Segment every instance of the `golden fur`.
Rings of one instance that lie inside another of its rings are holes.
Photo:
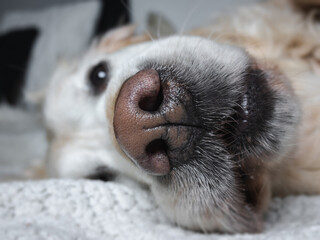
[[[300,110],[296,115],[301,116],[294,137],[287,143],[286,150],[271,156],[277,156],[277,159],[263,159],[261,163],[252,157],[247,160],[244,170],[250,177],[246,182],[253,205],[254,210],[259,216],[266,210],[271,195],[306,194],[320,194],[320,188],[320,36],[320,24],[317,20],[316,6],[320,6],[320,1],[312,0],[303,2],[298,0],[291,2],[283,0],[243,8],[229,16],[223,16],[215,20],[212,25],[193,30],[188,34],[202,37],[226,44],[235,45],[245,49],[252,58],[252,69],[258,68],[273,75],[269,83],[272,89],[289,95],[293,92],[299,102]],[[102,134],[99,129],[95,129],[96,119],[87,118],[84,125],[79,124],[81,130],[78,135],[72,133],[73,128],[78,123],[66,118],[66,122],[61,123],[56,119],[52,110],[48,105],[56,107],[55,88],[54,84],[51,91],[52,99],[47,100],[47,114],[52,124],[56,129],[49,152],[51,163],[55,163],[68,144],[78,150],[79,145],[83,150],[86,142],[93,142]],[[116,52],[127,46],[150,40],[146,35],[140,36],[134,36],[134,27],[130,26],[111,31],[93,45],[88,54],[96,57],[100,54]],[[111,149],[118,151],[112,155],[112,160],[119,158],[126,159],[126,163],[120,163],[122,169],[114,169],[123,171],[138,180],[143,178],[138,170],[130,162],[119,146],[115,138],[112,124],[116,99],[121,86],[114,84],[106,90],[107,100],[104,106],[109,132],[114,134],[107,140],[112,142]],[[69,165],[57,164],[57,171],[61,171],[58,176],[81,176],[90,170],[83,168],[84,172],[73,172],[75,163],[71,161]],[[209,231],[214,230],[231,231],[260,231],[260,225],[255,229],[232,229],[218,224],[214,229],[208,221],[204,221],[203,225],[208,222],[208,227],[200,226]],[[92,106],[87,105],[86,92],[83,97],[78,99],[85,108],[86,116],[93,116]],[[56,85],[58,94],[63,91],[57,88],[62,85],[68,89],[68,81],[59,80]],[[95,148],[104,150],[106,143],[97,142]],[[181,223],[193,229],[199,229],[199,227],[188,223]],[[210,209],[208,209],[208,219],[216,217],[210,215]],[[174,206],[178,200],[172,197]],[[91,127],[92,133],[86,130]],[[71,155],[72,159],[78,155]],[[168,191],[168,195],[175,195]],[[180,220],[184,221],[183,214]],[[65,101],[60,105],[64,107]],[[172,209],[168,207],[169,214]],[[85,132],[85,137],[80,136]],[[71,153],[76,154],[77,150]]]

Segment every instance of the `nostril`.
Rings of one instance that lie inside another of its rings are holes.
[[[162,108],[166,104],[167,93],[166,86],[163,86],[158,72],[153,69],[142,70],[131,77],[125,82],[121,88],[116,101],[114,116],[114,129],[115,135],[121,147],[131,160],[140,168],[152,175],[159,176],[163,176],[169,173],[171,169],[169,158],[169,147],[166,142],[160,139],[165,132],[165,127],[160,125],[166,124],[165,113],[160,114],[160,108],[162,113]]]
[[[151,174],[161,176],[168,174],[170,171],[170,165],[169,158],[167,154],[168,147],[165,141],[161,139],[157,139],[150,142],[145,149],[147,157],[145,160],[140,161],[140,166],[141,166],[147,171]]]
[[[161,87],[160,90],[161,91],[155,91],[151,94],[140,99],[139,103],[139,108],[145,111],[151,112],[156,111],[158,110],[163,101],[163,92]]]
[[[163,154],[167,155],[167,151],[168,147],[166,142],[164,140],[160,139],[157,139],[152,141],[147,145],[146,150],[147,155],[150,156],[154,155]]]

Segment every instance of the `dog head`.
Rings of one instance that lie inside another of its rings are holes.
[[[256,232],[262,229],[261,215],[268,201],[270,192],[268,168],[285,154],[293,137],[296,124],[298,120],[296,100],[286,79],[281,73],[271,68],[267,68],[239,47],[221,44],[204,38],[178,36],[155,41],[136,44],[111,53],[104,53],[100,51],[90,51],[79,63],[65,71],[61,71],[56,74],[49,88],[45,105],[45,118],[52,137],[52,142],[49,153],[50,167],[54,175],[73,177],[89,176],[103,166],[109,172],[117,174],[122,173],[149,184],[156,200],[168,217],[179,225],[195,230],[208,231],[243,232]]]

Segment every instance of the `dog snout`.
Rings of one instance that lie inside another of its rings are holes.
[[[150,174],[159,176],[168,174],[177,163],[185,161],[190,154],[193,144],[194,132],[194,128],[189,125],[190,114],[188,112],[186,103],[190,100],[188,95],[178,83],[174,81],[162,81],[158,72],[152,69],[147,69],[139,72],[128,79],[123,85],[116,101],[114,119],[114,127],[115,135],[122,149],[135,164]]]

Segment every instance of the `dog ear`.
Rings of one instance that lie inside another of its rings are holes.
[[[314,11],[314,15],[316,12],[317,14],[314,19],[318,21],[320,21],[319,13],[320,7],[320,0],[292,0],[293,4],[299,9],[300,9],[305,12],[308,13],[312,11]]]
[[[136,35],[135,32],[136,26],[134,25],[126,25],[109,31],[102,36],[95,45],[95,49],[99,51],[108,52],[112,52],[122,48],[129,45],[133,44],[150,40],[150,38],[146,34],[142,35]]]

